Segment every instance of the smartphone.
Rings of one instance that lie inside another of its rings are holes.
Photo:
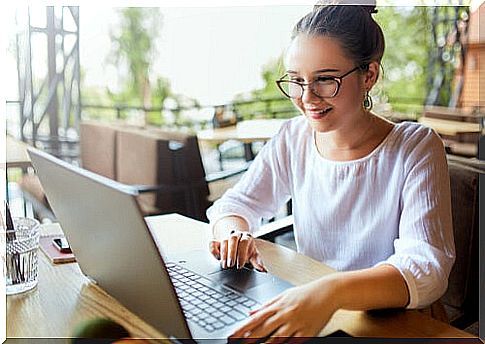
[[[53,245],[62,253],[72,253],[71,249],[68,242],[65,238],[54,238],[52,241]]]

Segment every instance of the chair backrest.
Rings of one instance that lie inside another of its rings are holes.
[[[148,130],[149,133],[154,135],[165,142],[167,142],[168,152],[171,162],[171,182],[178,184],[191,186],[185,193],[177,192],[172,194],[172,203],[179,209],[185,208],[185,215],[201,220],[207,221],[205,213],[210,204],[208,200],[209,192],[209,188],[205,179],[206,175],[202,160],[198,143],[197,137],[193,135],[177,132],[165,131],[153,128]],[[159,183],[163,183],[164,176],[159,175]]]
[[[449,160],[448,165],[450,178],[453,225],[456,254],[456,260],[450,274],[448,288],[441,300],[446,304],[465,313],[469,317],[478,317],[478,221],[479,212],[478,205],[478,183],[479,175],[485,172],[458,162]]]
[[[146,214],[177,212],[201,220],[207,220],[205,212],[210,204],[208,200],[209,189],[205,179],[205,173],[196,136],[179,132],[165,131],[155,128],[139,128],[131,126],[124,126],[118,123],[111,124],[94,121],[88,121],[81,124],[81,157],[83,167],[99,174],[126,184],[147,185],[153,186],[160,185],[190,185],[186,190],[170,191],[165,190],[143,194],[139,196],[140,204]]]
[[[111,179],[116,180],[116,170],[115,163],[116,159],[115,155],[116,139],[116,128],[109,124],[96,121],[83,121],[80,125],[80,149],[82,166],[86,169]]]
[[[173,174],[172,161],[169,153],[168,142],[160,139],[142,130],[130,129],[123,129],[119,128],[117,132],[116,157],[115,163],[117,174],[117,181],[125,184],[134,185],[159,185],[163,180],[166,184],[173,182]],[[171,193],[166,193],[163,198],[158,196],[161,193],[146,193],[139,196],[142,208],[148,214],[160,212],[168,212],[172,210],[169,205],[172,205]]]

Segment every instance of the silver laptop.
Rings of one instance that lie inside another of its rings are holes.
[[[61,225],[83,273],[132,311],[167,336],[177,339],[219,339],[223,340],[246,320],[248,311],[275,296],[292,285],[268,273],[262,273],[246,268],[239,270],[222,270],[217,260],[206,250],[196,250],[179,257],[168,257],[164,260],[141,213],[136,199],[137,193],[133,188],[64,162],[48,154],[35,149],[28,149],[29,154],[53,211]]]

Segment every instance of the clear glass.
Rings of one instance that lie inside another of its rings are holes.
[[[37,220],[28,218],[13,218],[14,230],[6,230],[2,227],[2,240],[4,240],[6,249],[5,261],[6,265],[6,294],[9,295],[20,293],[33,289],[37,285],[38,279],[38,254],[40,231],[40,225]]]

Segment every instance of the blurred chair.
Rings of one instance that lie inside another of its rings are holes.
[[[117,181],[136,187],[141,194],[139,200],[141,207],[145,214],[153,214],[177,212],[198,219],[205,219],[205,211],[209,205],[209,191],[197,141],[194,136],[184,135],[156,130],[118,130],[116,156]]]
[[[88,161],[90,167],[99,167],[113,163],[115,180],[128,185],[132,185],[141,194],[138,198],[140,206],[144,215],[151,215],[176,212],[200,220],[207,221],[205,211],[211,204],[209,184],[228,180],[232,178],[238,178],[247,168],[248,164],[236,170],[219,172],[214,175],[206,176],[196,136],[176,131],[168,131],[150,127],[142,128],[117,124],[89,123],[81,123],[82,131],[81,142],[96,139],[100,131],[106,131],[108,135],[104,135],[95,143],[82,143],[82,164],[86,166],[84,160]],[[104,153],[105,148],[98,148],[105,143],[114,148],[111,155]],[[113,145],[113,137],[110,130],[115,132]],[[95,172],[104,171],[98,168]]]
[[[478,247],[479,231],[478,184],[479,175],[485,173],[485,164],[475,161],[469,165],[450,155],[448,159],[452,202],[452,210],[456,258],[455,263],[450,274],[448,290],[441,299],[444,305],[451,324],[456,327],[463,329],[478,320],[479,302],[478,286],[479,282]]]
[[[205,211],[216,198],[209,194],[216,189],[218,197],[228,188],[234,184],[247,169],[249,164],[233,170],[214,173],[206,176],[196,136],[174,131],[165,131],[155,128],[143,128],[115,123],[107,123],[92,121],[81,122],[80,135],[81,159],[82,167],[106,177],[131,186],[139,192],[138,200],[144,216],[176,212],[203,221],[207,221]],[[29,175],[21,184],[27,198],[34,195],[34,206],[37,217],[42,219],[47,210],[50,210],[41,185],[35,175]],[[49,219],[56,220],[50,211]]]
[[[80,156],[82,163],[82,167],[86,169],[111,179],[116,180],[117,176],[115,162],[116,164],[116,135],[117,131],[115,127],[108,125],[104,125],[94,121],[83,121],[80,126]]]

